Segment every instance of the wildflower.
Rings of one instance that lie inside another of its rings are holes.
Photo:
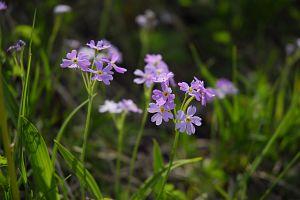
[[[203,123],[201,123],[201,118],[193,115],[196,113],[196,107],[194,106],[189,106],[187,110],[187,114],[186,114],[181,110],[178,111],[176,117],[177,120],[179,120],[179,122],[177,122],[175,128],[180,130],[179,131],[182,133],[187,132],[188,135],[194,134],[195,133],[195,129],[194,125],[199,126]]]
[[[61,14],[66,13],[71,11],[72,9],[70,6],[62,4],[58,4],[60,5],[55,6],[54,11],[55,14]]]
[[[10,46],[7,50],[8,53],[12,53],[20,51],[26,44],[24,41],[20,40],[18,40],[14,45]]]
[[[107,67],[103,68],[103,62],[97,61],[95,61],[95,65],[97,69],[96,71],[91,69],[89,70],[90,72],[95,74],[96,75],[92,77],[92,80],[103,81],[104,84],[109,85],[111,80],[113,80],[113,75],[112,77],[113,72],[112,71],[111,72],[112,68],[111,66],[105,66]]]
[[[169,73],[162,73],[157,76],[155,82],[162,83],[167,83],[168,85],[170,78],[171,80],[174,76],[175,75],[171,72],[167,72]]]
[[[104,49],[108,49],[111,45],[106,43],[105,41],[101,40],[97,42],[97,45],[94,40],[91,40],[89,44],[88,42],[86,45],[93,49],[97,50],[95,51],[100,51]]]
[[[122,108],[119,105],[119,104],[113,101],[109,100],[105,100],[104,104],[99,107],[99,112],[104,113],[104,112],[115,113],[120,113],[122,112]]]
[[[172,102],[168,102],[165,104],[161,105],[153,103],[150,103],[149,105],[148,112],[152,113],[156,113],[151,117],[151,121],[156,123],[156,125],[160,125],[162,122],[163,119],[166,123],[167,121],[168,123],[169,119],[173,119],[173,113],[172,115],[171,110],[175,108],[175,104]]]
[[[188,85],[189,84],[185,82],[181,82],[177,84],[180,86],[180,90],[188,93],[189,95],[193,95],[193,91],[194,93],[195,91],[192,87]]]
[[[76,50],[72,50],[71,52],[66,54],[67,59],[63,59],[63,63],[61,65],[62,68],[80,68],[84,71],[88,71],[91,63],[90,64],[89,58],[87,54],[83,53],[82,52],[77,55],[77,51]]]
[[[141,70],[138,69],[134,71],[134,75],[139,76],[140,76],[139,78],[135,78],[134,81],[135,83],[140,84],[146,83],[144,84],[148,87],[150,87],[152,85],[155,79],[155,78],[154,74],[150,71],[149,70],[145,70],[145,72],[144,72]]]
[[[214,90],[217,97],[222,99],[223,98],[227,95],[233,95],[237,93],[238,91],[238,90],[232,82],[226,79],[222,78],[217,81],[215,90]]]
[[[127,69],[120,67],[119,67],[114,63],[116,63],[118,59],[118,55],[114,54],[113,54],[111,58],[103,58],[101,59],[102,61],[107,63],[107,64],[113,68],[114,68],[115,71],[119,73],[124,73],[128,70]]]
[[[204,82],[200,80],[198,80],[195,76],[194,79],[191,84],[191,87],[196,91],[191,92],[192,95],[195,96],[196,100],[201,102],[201,104],[205,106],[207,102],[212,100],[215,95],[211,90],[205,88],[204,86]]]
[[[123,110],[121,111],[129,112],[142,113],[142,110],[138,108],[136,104],[130,99],[124,99],[118,103],[119,107]]]
[[[156,16],[154,12],[151,10],[149,9],[145,11],[144,15],[138,15],[135,20],[137,24],[141,27],[146,28],[151,28],[156,26],[158,22],[157,21]]]
[[[168,101],[171,102],[169,101],[174,101],[175,97],[175,96],[176,95],[172,94],[172,90],[167,84],[163,83],[162,85],[161,83],[162,89],[162,91],[158,90],[157,89],[153,90],[153,93],[152,98],[160,105],[164,104]]]
[[[2,10],[6,10],[7,8],[7,6],[5,2],[1,1],[0,2],[0,12]]]

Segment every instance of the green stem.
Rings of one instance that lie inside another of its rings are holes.
[[[13,200],[17,200],[20,199],[20,195],[17,183],[16,172],[14,160],[10,145],[11,145],[9,133],[8,134],[7,121],[5,109],[2,82],[2,76],[0,73],[0,112],[1,110],[0,119],[0,130],[2,134],[2,139],[8,166],[7,165],[8,171],[11,191]]]
[[[83,141],[82,152],[80,158],[81,162],[84,163],[86,150],[87,141],[88,137],[89,129],[90,124],[91,114],[93,99],[91,95],[89,93],[88,100],[88,105],[87,116],[86,120],[85,127],[83,135]]]
[[[119,199],[120,183],[120,173],[121,165],[122,151],[122,147],[124,131],[124,123],[126,115],[126,113],[123,113],[121,117],[121,119],[116,121],[118,123],[116,124],[118,131],[118,136],[117,153],[116,168],[116,172],[115,189],[115,195],[117,199]]]
[[[47,52],[48,54],[49,55],[50,55],[53,47],[54,42],[56,38],[58,32],[61,25],[61,23],[62,15],[59,15],[55,16],[54,24],[52,32],[49,39]]]
[[[172,150],[171,153],[171,157],[170,159],[168,168],[166,174],[163,178],[162,185],[159,193],[158,194],[157,198],[156,199],[160,200],[166,183],[171,169],[171,167],[173,163],[177,149],[179,138],[179,134],[180,134],[178,130],[175,130],[175,137]]]
[[[65,129],[68,124],[72,118],[83,106],[89,102],[89,99],[88,99],[82,103],[71,112],[66,119],[59,130],[55,140],[59,143],[60,143],[60,141],[63,135]],[[54,145],[52,153],[52,161],[53,167],[55,164],[56,157],[57,151],[57,143],[54,143]],[[91,96],[93,97],[96,95]]]
[[[128,196],[131,185],[133,173],[135,167],[135,163],[139,146],[141,141],[142,136],[143,136],[145,124],[148,117],[148,110],[147,112],[148,105],[150,101],[150,97],[152,90],[152,86],[151,88],[145,89],[145,95],[144,93],[145,99],[145,103],[143,112],[143,116],[142,120],[136,140],[134,148],[132,154],[130,164],[130,169],[128,182],[125,194],[126,194],[125,197],[127,197]]]

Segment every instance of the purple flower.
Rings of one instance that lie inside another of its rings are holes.
[[[23,40],[18,40],[14,45],[10,46],[7,50],[7,52],[12,54],[12,53],[20,51],[26,44]]]
[[[172,90],[167,84],[163,83],[161,84],[162,88],[162,91],[158,90],[157,89],[153,90],[153,94],[152,96],[153,100],[154,100],[160,105],[165,104],[168,100],[168,102],[173,101],[174,101],[175,97],[175,96],[176,95],[172,94]]]
[[[107,63],[107,64],[113,68],[114,68],[115,71],[119,73],[124,73],[128,70],[127,69],[120,67],[119,67],[114,63],[116,63],[118,59],[118,55],[116,54],[114,54],[110,57],[112,58],[101,58],[102,61]]]
[[[95,51],[100,51],[104,49],[109,49],[107,48],[111,47],[111,45],[102,40],[98,41],[97,44],[96,44],[94,40],[91,40],[89,44],[88,42],[86,45],[93,49],[97,50]]]
[[[142,113],[142,110],[138,108],[136,104],[130,99],[124,99],[118,103],[120,108],[123,110],[121,111],[129,112]]]
[[[193,95],[193,92],[195,92],[195,90],[185,82],[181,82],[177,84],[180,86],[180,90],[185,92],[189,94],[189,95]]]
[[[169,119],[173,119],[173,113],[172,115],[171,110],[175,108],[175,104],[172,102],[167,102],[166,104],[160,105],[154,103],[150,103],[149,105],[148,112],[151,113],[156,113],[151,117],[151,121],[156,123],[156,125],[160,125],[162,122],[163,119],[166,123],[167,121],[168,123]]]
[[[94,70],[89,70],[90,72],[95,74],[96,75],[92,77],[92,80],[102,81],[105,83],[103,84],[109,85],[111,80],[113,80],[113,75],[112,77],[113,72],[112,71],[111,72],[112,68],[111,66],[105,66],[107,67],[103,68],[103,63],[99,61],[95,61],[95,64],[97,69],[96,71]]]
[[[80,68],[84,71],[88,71],[91,63],[90,63],[88,55],[83,53],[79,53],[77,56],[77,51],[75,50],[73,50],[65,56],[68,58],[66,59],[61,60],[64,62],[60,65],[63,68]]]
[[[118,103],[115,102],[110,100],[105,100],[104,104],[99,107],[99,112],[104,113],[104,112],[115,113],[121,113],[122,111],[122,110]]]
[[[167,72],[169,73],[162,73],[157,76],[155,82],[160,83],[165,83],[169,84],[169,82],[174,76],[175,75],[171,72]]]
[[[191,84],[191,86],[195,91],[190,93],[194,96],[195,96],[196,100],[201,102],[202,103],[200,104],[205,106],[207,102],[212,100],[215,95],[210,89],[206,89],[204,86],[204,82],[200,80],[198,80],[195,76],[194,79]]]
[[[7,6],[5,2],[1,1],[0,2],[0,12],[2,10],[6,10],[7,8]]]
[[[233,95],[239,92],[238,91],[238,90],[232,82],[226,79],[222,78],[220,79],[216,82],[216,84],[215,93],[217,97],[222,99],[223,98],[227,95]]]
[[[141,70],[138,69],[134,71],[134,73],[136,76],[140,76],[139,78],[135,78],[134,81],[134,82],[138,84],[143,84],[144,82],[146,86],[149,87],[152,85],[155,79],[155,78],[154,74],[150,71],[149,70],[145,70],[145,72],[144,72]]]
[[[177,122],[175,128],[180,130],[179,131],[182,133],[187,132],[188,135],[194,134],[195,133],[195,129],[194,125],[199,126],[202,124],[201,121],[202,119],[199,117],[194,115],[196,112],[196,107],[194,106],[189,106],[187,110],[187,114],[185,116],[185,113],[181,110],[178,111],[176,117],[177,120],[179,120],[179,122]]]

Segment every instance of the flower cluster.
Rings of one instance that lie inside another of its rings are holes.
[[[158,54],[150,54],[146,55],[145,60],[146,63],[144,71],[143,71],[139,69],[135,70],[134,74],[139,77],[134,79],[134,82],[138,84],[144,84],[148,87],[151,87],[155,82],[158,83],[170,82],[173,83],[173,79],[174,73],[170,72],[168,67],[166,63],[162,60],[162,56]]]
[[[104,112],[115,113],[127,112],[142,113],[142,110],[138,108],[136,104],[130,99],[124,99],[118,102],[116,102],[109,100],[105,100],[104,104],[99,107],[99,112],[104,113]]]
[[[138,15],[135,20],[138,25],[143,28],[152,28],[156,26],[158,22],[156,18],[156,16],[154,12],[152,10],[148,9],[148,11],[147,9],[143,15]]]
[[[6,10],[7,8],[7,6],[5,2],[1,1],[0,2],[0,12],[2,10]]]
[[[184,91],[185,92],[191,96],[195,97],[197,101],[198,101],[202,104],[201,105],[205,106],[207,102],[211,101],[215,95],[213,91],[211,89],[207,88],[204,87],[204,82],[194,77],[194,79],[191,83],[190,85],[187,83],[185,82],[181,82],[177,84],[180,86],[180,90]]]
[[[82,52],[77,52],[77,50],[73,50],[69,53],[67,53],[66,58],[62,60],[61,68],[73,68],[82,70],[84,72],[93,73],[92,80],[102,81],[104,84],[109,85],[111,80],[113,80],[113,75],[115,71],[119,73],[125,73],[127,70],[124,68],[120,67],[116,64],[120,59],[120,54],[115,47],[112,48],[111,44],[104,40],[101,40],[96,43],[93,39],[90,42],[86,44],[89,48],[88,49],[93,52],[92,56],[86,52],[80,51]]]

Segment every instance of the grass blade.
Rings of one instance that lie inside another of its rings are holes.
[[[41,135],[34,125],[30,122],[24,117],[22,117],[22,129],[24,140],[26,155],[28,155],[31,165],[34,177],[38,191],[42,193],[48,199],[59,199],[58,192],[54,177],[54,170],[51,164],[51,162],[47,147]]]
[[[158,173],[160,169],[164,166],[162,154],[158,143],[154,138],[153,143],[153,168],[154,174]],[[156,185],[154,189],[155,193],[158,193],[160,188],[162,185],[162,181],[159,181]]]
[[[88,99],[82,103],[73,110],[68,116],[65,120],[58,132],[58,133],[55,140],[59,143],[63,135],[65,129],[73,117],[84,105],[88,103],[89,100]],[[55,164],[57,149],[57,143],[54,143],[54,145],[52,153],[52,162],[53,166]],[[93,98],[96,94],[95,94],[91,97]]]
[[[133,200],[141,200],[146,198],[153,189],[158,182],[160,181],[163,176],[165,176],[168,168],[169,164],[168,164],[159,170],[159,172],[149,177],[148,178],[144,183],[133,195],[130,199]],[[198,162],[202,160],[202,157],[195,157],[197,158],[190,159],[186,159],[174,161],[171,167],[171,170],[173,170],[179,167],[184,165],[193,163]]]
[[[81,182],[86,183],[88,187],[87,187],[97,200],[98,199],[103,199],[102,194],[95,180],[91,174],[90,173],[79,160],[74,155],[58,142],[56,140],[55,142],[57,145],[59,151],[63,157],[67,164],[73,172],[81,181]]]

